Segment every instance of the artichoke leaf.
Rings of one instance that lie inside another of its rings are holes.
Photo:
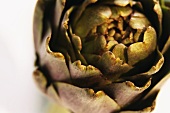
[[[93,3],[97,2],[97,0],[85,0],[80,7],[79,6],[76,12],[75,11],[75,16],[73,22],[73,27],[76,27],[74,26],[79,19],[86,8],[87,6]]]
[[[132,76],[121,76],[120,82],[121,81],[127,80],[134,81],[139,81],[143,80],[144,81],[148,80],[152,76],[160,70],[164,63],[164,58],[162,54],[158,49],[157,47],[157,57],[154,64],[153,65],[147,72],[140,73]]]
[[[81,88],[65,83],[60,82],[56,82],[54,85],[57,91],[59,96],[61,99],[63,105],[64,105],[73,112],[82,113],[87,113],[91,112],[98,113],[109,113],[114,112],[120,110],[120,108],[114,100],[113,100],[102,91],[99,91],[95,93],[92,89],[85,88]]]
[[[131,4],[135,3],[135,1],[129,0],[114,0],[113,2],[114,4],[120,6],[124,6],[122,7],[129,5],[127,4]]]
[[[118,42],[113,39],[114,40],[110,40],[107,44],[106,47],[106,51],[107,49],[108,51],[113,49],[116,44],[117,46]]]
[[[156,105],[156,97],[158,93],[157,91],[155,94],[154,92],[154,94],[150,99],[146,99],[141,101],[137,103],[132,104],[132,107],[131,105],[132,108],[127,108],[127,110],[123,110],[119,113],[150,113],[155,109]]]
[[[163,54],[167,52],[168,48],[170,48],[170,36],[169,36],[166,43],[165,44],[163,48],[161,53]]]
[[[98,62],[98,60],[102,57],[100,55],[92,54],[84,53],[82,54],[88,63],[88,64],[93,65],[97,64],[95,63]]]
[[[159,37],[160,37],[162,30],[162,20],[161,22],[162,16],[162,12],[161,7],[158,6],[160,5],[159,1],[155,0],[139,0],[140,3],[141,1],[141,5],[142,3],[144,13],[156,30],[158,38]]]
[[[63,54],[59,52],[55,52],[51,51],[50,47],[49,46],[50,37],[47,38],[47,39],[43,41],[42,46],[40,49],[40,64],[43,68],[44,65],[46,69],[47,68],[48,69],[52,79],[55,80],[60,80],[58,81],[62,80],[61,81],[70,79],[70,76],[69,71],[67,67],[65,58]]]
[[[102,4],[107,4],[112,5],[123,6],[124,7],[128,5],[128,4],[132,5],[136,3],[135,1],[129,0],[97,0]]]
[[[145,17],[146,16],[142,14],[136,11],[136,12],[133,13],[130,19],[129,24],[133,29],[142,29],[147,28],[150,24],[149,20]]]
[[[72,28],[69,26],[70,35],[70,39],[72,43],[74,50],[76,58],[76,60],[80,60],[84,65],[88,65],[86,60],[82,54],[81,53],[82,47],[82,43],[81,38],[72,32]]]
[[[36,84],[41,91],[45,93],[46,92],[47,82],[47,81],[44,75],[40,70],[36,69],[35,69],[33,73],[33,77]]]
[[[163,19],[162,22],[162,33],[161,37],[163,37],[159,39],[158,44],[161,51],[162,49],[162,52],[164,52],[168,49],[168,45],[170,45],[167,43],[170,43],[168,39],[170,36],[170,22],[169,24],[170,16],[170,5],[169,7],[165,6],[162,6]]]
[[[151,53],[155,51],[156,47],[156,38],[157,40],[156,31],[150,26],[149,26],[144,33],[143,40],[143,42],[138,42],[130,45],[127,49],[128,63],[129,65],[133,65],[149,56]]]
[[[65,5],[66,0],[60,0],[50,1],[40,0],[37,2],[37,6],[35,10],[34,21],[34,31],[35,39],[34,37],[36,52],[39,54],[41,54],[41,52],[39,52],[39,48],[41,48],[40,42],[41,44],[45,40],[47,36],[51,35],[51,40],[49,45],[51,50],[55,51],[58,51],[58,49],[56,50],[56,48],[64,48],[64,47],[68,49],[63,51],[65,51],[68,52],[72,60],[75,60],[74,52],[70,43],[67,32],[66,33],[68,18],[70,12],[68,11],[63,17],[62,15]],[[53,15],[52,15],[46,12],[58,12]],[[48,6],[52,5],[51,6],[51,7]],[[63,21],[60,20],[63,19]],[[63,44],[64,42],[64,46]],[[37,31],[38,30],[40,31]]]
[[[161,71],[159,71],[152,76],[152,83],[149,89],[145,94],[147,94],[143,97],[142,101],[145,102],[148,100],[152,100],[156,98],[157,95],[161,89],[161,88],[166,82],[170,77],[170,73],[169,69],[170,65],[169,63],[170,61],[169,56],[170,58],[170,48],[168,48],[168,50],[163,54],[164,56],[165,61],[164,64],[160,70]]]
[[[72,32],[70,32],[71,34],[71,38],[73,43],[76,50],[81,51],[82,47],[82,45],[81,38],[75,34],[72,34]]]
[[[163,19],[162,11],[159,1],[154,0],[155,5],[154,5],[153,9],[154,11],[157,15],[159,23],[160,28],[159,31],[160,34],[157,35],[160,36],[162,32],[162,17]]]
[[[45,76],[40,70],[36,69],[33,74],[33,77],[36,84],[41,91],[51,99],[54,101],[56,102],[54,103],[61,105],[61,101],[57,93],[56,89],[55,89],[53,84],[51,84],[47,83],[47,80]]]
[[[134,68],[126,63],[123,63],[123,60],[119,59],[121,58],[116,58],[114,54],[112,52],[108,51],[104,53],[99,60],[96,66],[97,67],[101,70],[104,75],[109,75],[107,76],[113,80],[113,81],[117,79],[121,74],[125,73],[131,69]]]
[[[125,53],[126,49],[127,49],[125,45],[120,43],[121,44],[118,44],[113,48],[112,53],[114,54],[116,58],[119,58],[125,62],[127,61],[127,59]]]
[[[40,70],[36,69],[33,74],[33,77],[35,82],[38,87],[43,93],[49,97],[58,104],[61,104],[60,100],[61,102],[60,98],[59,98],[57,93],[53,85],[54,84],[49,84],[48,85],[47,80],[45,76]]]
[[[35,11],[34,16],[33,29],[34,35],[35,39],[34,37],[35,47],[35,48],[37,52],[41,41],[41,37],[43,29],[43,23],[42,25],[43,21],[43,10],[42,6],[44,5],[42,1],[38,1],[36,5],[37,7],[36,6],[34,13]]]
[[[118,113],[150,113],[154,110],[155,106],[155,101],[153,101],[152,105],[149,106],[143,109],[136,110],[130,111],[131,110],[125,111],[121,111]]]
[[[47,18],[49,18],[48,15],[45,14],[46,9],[47,10],[52,10],[50,9],[46,6],[46,2],[44,0],[41,0],[37,1],[37,2],[34,13],[33,26],[34,41],[35,43],[35,49],[37,53],[39,52],[39,48],[41,45],[41,43],[46,36],[46,34],[50,34],[48,33],[50,28],[49,25],[50,24],[48,19],[47,21]]]
[[[165,80],[168,80],[170,76],[170,70],[169,72],[170,62],[169,64],[170,60],[169,57],[170,59],[170,48],[168,48],[168,50],[163,54],[164,56],[165,61],[164,64],[160,70],[160,71],[157,72],[152,78],[152,87],[148,94],[144,97],[147,98],[148,97],[155,92],[157,92],[161,89],[162,85],[167,81]]]
[[[50,41],[49,46],[51,50],[57,52],[61,52],[63,54],[64,54],[65,57],[67,57],[65,53],[67,53],[68,54],[70,58],[66,60],[68,60],[75,61],[76,59],[76,57],[74,49],[72,43],[70,39],[70,37],[68,33],[68,24],[70,13],[71,13],[73,9],[71,8],[62,16],[64,17],[59,17],[63,19],[62,20],[59,24],[59,29],[57,30],[56,26],[52,26],[52,32]],[[61,51],[61,47],[65,52],[63,53],[63,51]]]
[[[57,38],[56,36],[57,40],[56,44],[54,43],[55,45],[59,44],[57,45],[64,47],[62,48],[66,48],[69,55],[71,59],[71,61],[75,61],[77,58],[76,59],[76,54],[74,48],[71,38],[71,37],[68,32],[69,27],[68,23],[69,21],[69,17],[73,9],[71,8],[65,13],[62,23],[61,21],[61,26],[60,30],[61,36],[59,35]]]
[[[65,35],[65,30],[67,25],[66,24],[68,20],[68,16],[67,18],[68,13],[67,12],[64,16],[63,13],[63,11],[65,6],[66,0],[55,0],[55,3],[51,4],[51,6],[53,9],[51,12],[53,13],[49,19],[51,23],[50,22],[52,30],[51,39],[53,43],[52,42],[50,46],[53,47],[54,44],[59,44],[57,43],[59,39],[61,41],[67,41],[69,40],[65,38],[67,38]],[[61,36],[63,39],[61,40]],[[62,36],[63,35],[65,36]],[[55,49],[55,46],[54,47]]]
[[[157,57],[155,63],[151,68],[150,70],[145,73],[148,75],[152,75],[156,73],[160,70],[164,63],[164,58],[161,52],[157,49]]]
[[[54,13],[54,19],[52,23],[52,24],[54,27],[55,32],[57,32],[59,28],[60,27],[60,23],[62,16],[63,11],[65,6],[66,0],[54,0],[56,1],[54,11],[53,15]],[[57,34],[58,34],[59,33],[57,33]]]
[[[47,88],[45,94],[57,104],[61,105],[62,106],[63,106],[61,102],[61,100],[57,93],[57,92],[54,85],[52,84],[50,84]]]
[[[125,17],[129,16],[132,12],[133,11],[131,7],[127,6],[126,7],[114,6],[110,6],[112,13],[111,18],[115,19],[113,20],[118,20],[120,16]]]
[[[90,31],[90,30],[96,26],[100,25],[107,21],[110,17],[112,13],[110,8],[107,6],[92,6],[94,7],[90,7],[86,8],[86,9],[82,14],[79,20],[78,20],[73,28],[73,32],[77,35],[81,37],[81,39],[84,39]],[[91,16],[92,15],[94,16]]]
[[[81,78],[93,76],[97,75],[101,75],[101,74],[100,70],[99,70],[91,65],[86,66],[82,65],[81,66],[81,61],[77,60],[79,61],[76,61],[72,63],[70,61],[69,66],[70,72],[72,79]]]
[[[102,74],[99,69],[98,69],[91,65],[86,66],[82,65],[80,60],[76,61],[72,63],[70,61],[69,66],[69,67],[71,78],[74,84],[82,87],[98,87],[111,83],[111,82],[102,77]]]
[[[157,83],[145,96],[143,99],[144,100],[150,97],[155,93],[160,91],[162,86],[163,86],[164,82],[165,84],[166,82],[169,78],[170,77],[170,73],[167,73],[169,74],[165,74],[167,75]]]
[[[119,16],[126,17],[130,15],[133,11],[131,7],[127,6],[126,7],[122,7],[116,6],[118,7],[115,6],[113,7],[111,7],[112,11],[115,10],[116,10]],[[113,8],[114,9],[112,9],[112,8]]]
[[[92,54],[101,54],[105,49],[107,43],[105,38],[106,37],[102,35],[100,36],[96,36],[94,39],[94,40],[86,42],[83,44],[83,47],[81,52],[83,53]]]
[[[140,94],[144,91],[149,87],[151,83],[151,79],[149,79],[149,80],[142,84],[140,87],[135,85],[133,82],[129,81],[114,83],[108,85],[104,87],[104,90],[106,93],[107,94],[117,102],[118,104],[119,106],[120,104],[121,108],[123,108],[131,104],[137,100],[139,97],[140,99]]]

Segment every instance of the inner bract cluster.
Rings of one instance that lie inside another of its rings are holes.
[[[74,12],[76,16],[73,20],[72,25],[73,33],[80,38],[82,47],[80,51],[83,56],[87,62],[87,64],[90,64],[100,69],[104,74],[118,76],[122,74],[127,72],[133,68],[133,66],[137,64],[144,59],[148,57],[155,51],[156,47],[156,34],[155,30],[151,25],[151,24],[147,18],[140,9],[140,5],[136,2],[132,3],[122,4],[114,4],[110,5],[104,4],[92,4],[88,5],[85,9],[81,11],[81,6]]]

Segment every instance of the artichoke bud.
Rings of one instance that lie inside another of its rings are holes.
[[[85,58],[88,64],[91,64],[100,69],[106,74],[114,74],[114,77],[116,72],[113,70],[110,72],[111,69],[106,68],[108,64],[104,65],[107,60],[102,60],[106,53],[111,52],[115,58],[112,59],[114,63],[112,63],[107,67],[112,67],[118,70],[124,70],[126,71],[116,73],[119,75],[128,71],[135,65],[142,60],[146,58],[154,52],[156,48],[156,38],[157,38],[155,29],[151,25],[151,24],[147,18],[144,14],[138,10],[134,8],[134,5],[138,5],[137,2],[126,4],[122,4],[122,2],[114,1],[113,5],[101,4],[93,4],[87,5],[83,12],[79,16],[76,22],[74,20],[71,24],[72,29],[74,34],[80,37],[82,45],[81,52]],[[92,59],[88,55],[92,55],[93,54],[101,56],[96,59]],[[123,63],[118,63],[120,61]],[[126,65],[125,67],[122,65]]]
[[[170,24],[168,24],[170,17],[170,8],[163,8],[160,5],[158,0],[76,0],[38,0],[35,11],[34,24],[34,30],[35,44],[37,56],[37,60],[36,64],[37,68],[34,72],[34,78],[39,88],[45,93],[58,103],[60,103],[73,112],[78,113],[103,113],[132,112],[151,112],[155,106],[153,101],[160,88],[158,88],[160,84],[156,85],[169,72],[168,68],[169,54],[169,47],[170,43],[168,41]]]

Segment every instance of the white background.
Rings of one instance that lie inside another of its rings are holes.
[[[32,78],[33,64],[35,56],[34,55],[34,49],[32,31],[32,21],[33,17],[34,7],[36,3],[36,0],[0,0],[0,113],[43,113],[45,104],[46,105],[45,98],[40,92],[35,85]],[[167,86],[163,88],[158,97],[157,105],[156,109],[154,113],[168,113],[169,108],[167,103],[169,103],[169,99],[170,91],[168,87],[170,87],[170,80],[164,85]]]
[[[43,109],[45,103],[43,102],[45,98],[42,95],[35,85],[32,76],[32,72],[34,68],[33,66],[34,60],[34,49],[32,31],[32,23],[34,7],[36,2],[36,0],[0,0],[0,113],[42,113]]]

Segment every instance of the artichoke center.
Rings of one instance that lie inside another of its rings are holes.
[[[125,6],[113,5],[88,5],[79,18],[73,26],[73,33],[80,37],[82,45],[82,47],[80,51],[83,56],[86,60],[88,64],[92,64],[102,70],[108,70],[105,72],[110,74],[110,70],[115,70],[122,71],[126,72],[131,69],[131,66],[133,66],[144,59],[145,59],[149,56],[155,51],[156,47],[156,34],[155,30],[151,25],[151,24],[145,15],[132,5],[129,4]],[[111,73],[117,73],[117,71],[112,71]],[[102,69],[106,67],[108,69]],[[111,62],[110,64],[107,62]]]

